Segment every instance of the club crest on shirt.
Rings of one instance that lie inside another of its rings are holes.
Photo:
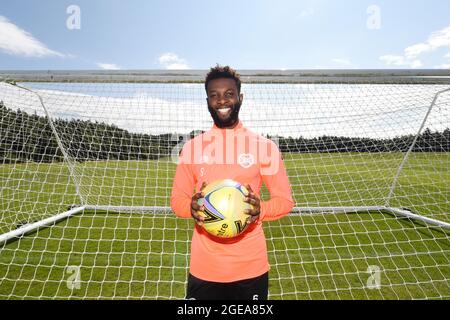
[[[246,168],[248,168],[254,164],[254,158],[252,154],[240,154],[238,157],[238,163],[241,167]]]

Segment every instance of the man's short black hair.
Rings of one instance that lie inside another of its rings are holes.
[[[205,83],[205,89],[207,93],[207,88],[209,81],[216,79],[222,78],[226,78],[233,79],[236,83],[238,94],[240,94],[241,84],[240,75],[232,68],[228,66],[221,66],[217,64],[214,68],[210,68],[210,70],[206,76]]]

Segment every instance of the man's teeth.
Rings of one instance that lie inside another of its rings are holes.
[[[222,108],[220,109],[217,110],[222,114],[226,114],[231,108]]]

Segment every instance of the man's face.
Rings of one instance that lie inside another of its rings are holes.
[[[233,128],[238,122],[238,115],[243,98],[242,94],[238,94],[236,83],[233,79],[225,78],[211,80],[208,84],[207,95],[208,109],[213,119],[216,126],[220,128]]]

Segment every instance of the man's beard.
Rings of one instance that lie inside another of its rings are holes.
[[[232,106],[232,110],[230,115],[226,120],[222,120],[219,116],[217,111],[210,106],[209,101],[208,104],[208,109],[213,119],[215,125],[220,128],[224,128],[232,126],[238,121],[238,117],[241,105],[241,102],[238,102]]]

